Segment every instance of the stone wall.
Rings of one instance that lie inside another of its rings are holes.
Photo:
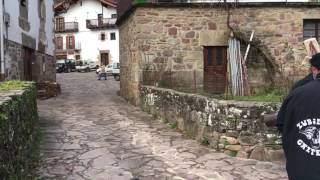
[[[303,19],[320,19],[320,8],[315,6],[313,8],[301,6],[299,7],[288,7],[246,7],[236,8],[231,11],[230,22],[231,28],[238,32],[239,30],[244,36],[244,38],[249,39],[250,34],[254,29],[255,33],[256,46],[258,46],[269,62],[271,64],[276,68],[275,70],[280,73],[280,77],[275,77],[275,82],[280,80],[280,84],[285,83],[289,81],[289,84],[283,84],[290,87],[293,82],[306,75],[308,71],[308,62],[306,58],[306,51],[303,42]],[[285,81],[282,80],[284,77]]]
[[[119,22],[120,32],[120,56],[122,77],[121,78],[121,94],[135,103],[139,100],[137,92],[138,84],[153,85],[175,89],[184,88],[201,89],[203,81],[203,46],[227,46],[230,32],[234,31],[236,36],[243,41],[243,56],[251,31],[255,30],[253,48],[249,55],[247,63],[249,71],[249,79],[252,91],[258,93],[276,85],[290,87],[294,81],[300,78],[308,72],[308,63],[305,59],[306,53],[303,43],[303,19],[320,18],[319,6],[314,6],[313,8],[295,5],[278,7],[274,5],[241,6],[230,9],[230,17],[228,25],[228,12],[224,7],[211,6],[213,7],[186,4],[177,6],[164,6],[159,5],[145,6],[141,5],[136,7]]]
[[[8,40],[6,42],[6,57],[5,55],[6,63],[6,79],[9,80],[23,80],[25,79],[24,74],[23,46],[22,45],[12,41]],[[50,81],[55,81],[56,79],[56,73],[54,57],[43,53],[38,51],[35,51],[32,63],[32,77],[33,81],[37,82]]]
[[[122,33],[119,38],[120,46],[120,59],[121,63],[120,80],[120,86],[121,90],[120,92],[121,96],[128,100],[133,104],[137,104],[138,95],[138,91],[140,72],[139,68],[141,63],[139,51],[138,46],[139,46],[138,39],[136,39],[136,35],[138,35],[136,28],[136,19],[134,14],[128,18],[122,25],[119,29]]]
[[[232,156],[277,162],[284,161],[284,156],[281,147],[281,140],[276,128],[269,128],[265,126],[261,116],[264,114],[272,113],[278,110],[279,104],[270,103],[248,102],[224,101],[191,94],[183,93],[177,91],[149,86],[141,86],[140,91],[140,100],[142,108],[165,122],[173,124],[177,124],[177,127],[190,137],[194,137],[202,143],[207,145],[219,151],[224,152]]]
[[[23,85],[24,86],[15,90],[2,91],[0,83],[0,165],[0,175],[1,179],[34,179],[30,176],[32,173],[35,165],[34,161],[36,156],[37,147],[36,144],[39,140],[37,134],[38,133],[37,126],[38,119],[36,97],[36,90],[33,84],[28,83]]]

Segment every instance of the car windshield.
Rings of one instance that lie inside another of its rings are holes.
[[[83,65],[83,61],[76,61],[76,66],[82,66]]]
[[[57,60],[56,63],[59,64],[64,64],[65,62],[65,60]]]
[[[113,67],[115,69],[120,69],[120,63],[115,63]]]

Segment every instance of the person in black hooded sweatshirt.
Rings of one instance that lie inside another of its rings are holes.
[[[309,82],[292,90],[283,103],[278,114],[277,121],[277,126],[282,135],[283,147],[287,161],[286,164],[287,173],[290,180],[320,180],[320,53],[313,56],[310,60],[312,74],[315,80]]]

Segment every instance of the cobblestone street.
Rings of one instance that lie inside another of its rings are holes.
[[[266,162],[233,158],[221,153],[216,153],[211,149],[202,146],[196,141],[185,137],[180,133],[159,121],[155,120],[151,116],[128,103],[116,94],[119,89],[119,83],[110,76],[108,80],[97,81],[94,73],[66,73],[57,75],[57,82],[61,84],[62,94],[55,98],[38,102],[41,128],[43,129],[43,142],[41,146],[41,166],[38,172],[40,179],[97,180],[129,180],[134,177],[143,180],[156,180],[160,179],[177,180],[185,179],[190,180],[204,179],[217,180],[231,180],[235,179],[244,180],[276,180],[287,179],[284,166]]]

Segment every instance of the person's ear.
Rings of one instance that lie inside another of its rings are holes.
[[[316,67],[311,66],[311,72],[316,75],[320,72],[319,71]]]

